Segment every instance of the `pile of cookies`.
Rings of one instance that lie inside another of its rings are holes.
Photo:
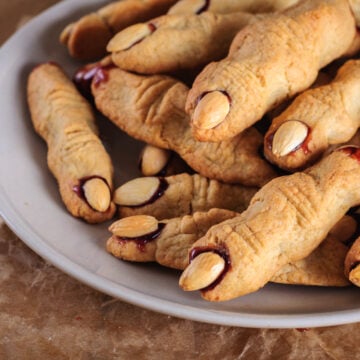
[[[204,299],[212,301],[229,300],[258,290],[269,282],[325,286],[360,285],[360,188],[357,183],[360,176],[360,105],[357,101],[360,90],[360,37],[356,29],[360,22],[360,6],[357,1],[339,0],[178,0],[123,0],[113,2],[67,26],[60,35],[60,40],[68,49],[71,56],[86,63],[69,79],[59,64],[50,63],[39,64],[29,75],[27,91],[29,107],[34,128],[48,145],[48,166],[58,182],[62,200],[70,213],[92,224],[112,220],[106,249],[116,257],[129,261],[152,262],[183,271],[178,282],[185,291],[200,290]],[[113,184],[113,162],[99,138],[93,107],[130,136],[146,144],[140,156],[140,166],[143,176],[121,184]]]

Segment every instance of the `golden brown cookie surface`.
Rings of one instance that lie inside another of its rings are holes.
[[[266,157],[280,167],[289,170],[304,168],[320,157],[330,145],[345,143],[355,135],[360,123],[360,107],[357,102],[360,95],[360,60],[349,60],[339,70],[334,80],[328,84],[312,89],[307,90],[298,96],[288,108],[279,116],[274,119],[265,137],[264,144],[264,152]]]
[[[170,14],[200,14],[206,11],[221,14],[231,13],[240,11],[244,11],[252,13],[279,11],[296,4],[299,0],[240,0],[181,0],[172,6],[168,12]]]
[[[113,233],[107,242],[107,250],[116,257],[127,261],[144,262],[156,262],[164,266],[180,270],[184,270],[188,264],[189,256],[189,250],[196,240],[205,235],[210,227],[239,215],[238,213],[227,210],[213,208],[206,212],[198,212],[180,217],[159,221],[153,217],[144,215],[135,215],[118,220],[110,226],[109,230]],[[306,258],[284,266],[273,275],[271,282],[287,284],[327,286],[345,286],[350,285],[344,274],[344,259],[349,248],[332,235],[328,237]]]
[[[28,82],[28,101],[34,128],[47,143],[48,147],[48,166],[58,182],[62,199],[70,213],[76,217],[80,217],[91,223],[100,222],[111,219],[115,211],[115,204],[111,201],[112,193],[112,186],[113,167],[110,159],[98,136],[93,113],[91,107],[77,91],[74,85],[57,65],[50,63],[38,65],[31,73]]]
[[[219,62],[209,64],[197,77],[187,99],[186,110],[190,117],[194,136],[200,141],[220,141],[234,136],[261,119],[266,112],[288,98],[309,87],[314,81],[320,69],[346,52],[355,37],[355,22],[346,0],[335,0],[333,1],[305,1],[281,13],[265,15],[241,30],[233,40],[228,56]]]
[[[208,283],[208,287],[204,286],[202,294],[205,299],[213,301],[226,300],[255,291],[264,286],[279,269],[286,264],[300,260],[307,256],[316,248],[339,219],[352,207],[360,203],[360,195],[357,178],[360,173],[360,152],[358,148],[348,147],[333,153],[319,163],[305,171],[275,179],[268,183],[254,196],[248,209],[239,216],[211,228],[206,235],[193,245],[193,258],[180,279],[181,286],[187,290],[194,290],[198,277],[202,278],[205,273],[203,269],[220,265],[219,271],[215,275],[213,281]],[[208,252],[212,255],[208,260]]]
[[[219,143],[196,141],[192,136],[188,118],[184,110],[185,100],[189,90],[184,84],[173,78],[163,75],[143,76],[130,73],[117,68],[106,68],[99,71],[92,84],[92,91],[94,95],[97,108],[121,129],[131,136],[152,145],[177,152],[193,170],[206,177],[230,183],[239,183],[249,186],[260,186],[276,176],[276,172],[268,162],[263,159],[260,153],[263,142],[263,137],[254,127],[233,138]]]
[[[248,205],[257,188],[231,184],[225,184],[215,180],[211,180],[200,175],[183,173],[177,175],[165,177],[144,177],[131,180],[122,185],[115,190],[114,197],[114,201],[119,207],[119,213],[120,217],[132,216],[142,214],[151,215],[160,220],[190,214],[196,211],[204,211],[213,208],[222,208],[242,212]]]
[[[176,0],[122,0],[115,1],[101,8],[97,11],[83,16],[77,21],[68,25],[62,32],[60,36],[60,42],[67,46],[71,56],[83,60],[94,60],[103,57],[106,53],[106,46],[108,42],[115,33],[128,26],[138,22],[147,20],[166,12],[170,6],[174,4]]]
[[[246,13],[237,13],[222,15],[217,15],[206,12],[200,15],[166,15],[153,19],[146,23],[141,23],[131,26],[116,34],[110,41],[107,47],[112,56],[113,62],[122,69],[142,74],[172,73],[183,69],[200,69],[211,61],[219,60],[226,56],[232,40],[238,31],[251,21],[253,15]]]

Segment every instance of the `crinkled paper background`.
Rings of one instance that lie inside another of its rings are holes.
[[[145,310],[109,297],[85,286],[45,262],[18,239],[0,217],[0,359],[18,360],[25,359],[138,359],[196,359],[200,360],[255,359],[295,359],[319,360],[326,359],[360,359],[360,323],[327,328],[278,330],[264,329],[249,329],[205,324],[171,317]],[[0,43],[4,42],[15,30],[29,19],[57,1],[53,0],[28,1],[24,0],[13,0],[0,3]]]

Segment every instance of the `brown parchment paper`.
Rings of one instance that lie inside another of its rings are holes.
[[[69,277],[46,262],[33,252],[20,240],[14,234],[0,217],[0,359],[12,360],[33,359],[75,359],[79,360],[108,359],[135,359],[139,360],[168,359],[230,360],[235,359],[294,359],[320,360],[331,359],[360,359],[360,323],[326,328],[274,330],[270,329],[251,329],[205,324],[176,318],[152,312],[123,302],[98,292]],[[17,28],[33,16],[58,1],[54,0],[12,0],[0,2],[0,44],[4,42]]]
[[[143,309],[112,298],[83,285],[47,263],[32,251],[19,239],[12,232],[0,218],[0,359],[135,359],[139,360],[172,359],[226,360],[235,359],[312,359],[316,360],[327,359],[360,359],[360,323],[334,327],[307,329],[250,329],[207,324],[175,318]]]

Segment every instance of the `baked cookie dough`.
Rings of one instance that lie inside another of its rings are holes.
[[[29,76],[27,90],[29,108],[33,125],[37,133],[46,141],[48,148],[47,160],[49,168],[57,180],[62,199],[69,212],[75,217],[79,217],[90,223],[98,223],[111,219],[117,209],[112,201],[113,179],[113,168],[111,160],[98,136],[98,132],[93,112],[87,101],[80,95],[72,82],[58,65],[51,63],[44,63],[33,69]]]
[[[353,43],[356,31],[355,20],[346,0],[311,1],[306,0],[280,13],[263,15],[241,30],[233,40],[227,57],[220,61],[211,63],[198,75],[189,93],[186,104],[186,111],[190,115],[193,134],[199,141],[221,141],[232,137],[240,133],[262,118],[265,113],[283,101],[306,89],[314,82],[320,69],[345,53]]]
[[[339,70],[335,79],[328,84],[312,89],[306,90],[296,98],[286,110],[273,120],[271,125],[265,136],[264,143],[264,153],[268,160],[274,163],[281,168],[292,171],[307,167],[319,158],[330,146],[344,143],[348,141],[354,136],[360,125],[360,105],[358,100],[360,96],[360,60],[348,60]]]
[[[172,77],[161,75],[144,76],[130,73],[114,67],[107,67],[98,69],[92,83],[92,90],[97,108],[101,112],[122,130],[134,138],[158,147],[175,151],[193,170],[206,177],[229,183],[238,183],[248,186],[260,186],[277,176],[277,172],[262,156],[263,137],[253,126],[234,138],[218,143],[196,141],[192,135],[188,117],[185,112],[184,108],[188,90],[187,86]]]
[[[222,301],[232,299],[258,290],[271,280],[275,273],[287,264],[296,262],[308,256],[318,247],[334,225],[345,215],[348,210],[360,203],[360,188],[357,183],[360,173],[360,149],[351,146],[335,151],[312,167],[294,174],[277,178],[265,185],[252,199],[248,208],[240,215],[210,228],[208,232],[193,245],[190,254],[190,263],[181,275],[180,286],[187,291],[200,290],[203,297],[210,301]]]
[[[102,57],[106,54],[106,46],[108,42],[114,34],[130,25],[147,20],[165,13],[177,0],[122,0],[118,1],[114,1],[94,12],[85,15],[76,21],[66,26],[60,36],[60,42],[67,47],[70,55],[75,58],[82,60],[96,60]]]

